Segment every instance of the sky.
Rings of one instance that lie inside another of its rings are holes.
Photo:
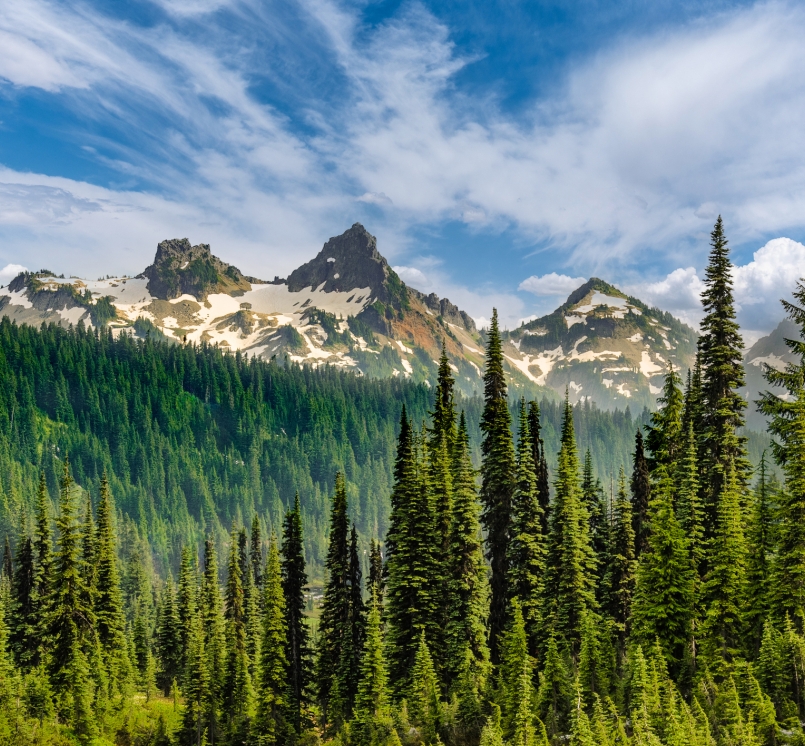
[[[378,238],[378,248],[411,286],[449,298],[481,321],[496,307],[507,327],[556,308],[583,280],[595,275],[695,325],[712,224],[721,213],[732,250],[739,317],[749,342],[772,329],[783,315],[779,300],[790,295],[805,265],[805,5],[779,2],[475,0],[344,2],[334,0],[165,0],[95,1],[3,0],[0,9],[0,285],[24,267],[88,277],[139,272],[152,260],[158,241],[176,236],[211,245],[214,254],[256,277],[284,276],[357,220]]]

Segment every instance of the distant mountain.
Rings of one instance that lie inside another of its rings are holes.
[[[88,280],[59,277],[46,270],[18,275],[0,295],[0,313],[23,323],[107,325],[115,332],[154,336],[178,342],[205,342],[267,359],[350,368],[372,377],[402,376],[431,384],[435,379],[438,357],[444,340],[459,388],[467,395],[481,391],[486,336],[469,315],[444,298],[427,295],[405,285],[377,249],[376,239],[358,222],[344,233],[328,240],[316,257],[294,270],[287,279],[259,280],[217,258],[206,243],[193,246],[186,238],[160,242],[153,263],[138,276]],[[653,406],[669,363],[683,370],[692,364],[697,334],[667,313],[649,307],[595,277],[574,292],[555,312],[504,334],[504,347],[514,393],[561,396],[567,386],[573,402],[588,397],[604,409]]]

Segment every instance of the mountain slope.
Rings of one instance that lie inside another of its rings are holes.
[[[208,244],[192,245],[186,238],[160,242],[153,263],[138,276],[87,280],[59,277],[48,271],[20,274],[0,296],[0,314],[21,323],[99,326],[109,325],[115,333],[160,336],[178,343],[208,343],[261,358],[351,369],[376,378],[397,376],[432,384],[442,344],[446,346],[459,389],[469,395],[481,391],[485,338],[470,316],[448,300],[407,287],[378,250],[376,239],[358,222],[341,235],[329,239],[315,257],[292,272],[287,279],[259,280],[214,256]],[[595,277],[574,292],[556,311],[503,335],[513,394],[561,396],[567,386],[573,401],[589,398],[604,408],[653,406],[669,361],[681,369],[692,365],[696,333],[667,314],[651,308]]]

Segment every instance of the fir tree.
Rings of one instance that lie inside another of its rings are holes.
[[[541,520],[541,509],[538,498],[536,473],[534,469],[532,445],[525,403],[522,399],[520,406],[516,480],[511,502],[510,535],[508,550],[509,593],[511,597],[519,599],[525,624],[529,653],[536,658],[542,625],[541,608],[545,569],[545,539],[542,533]],[[520,677],[519,668],[514,676]]]
[[[1,576],[9,582],[13,579],[14,573],[12,551],[8,536],[6,533],[4,544],[4,548],[2,570]]]
[[[251,532],[250,557],[252,568],[255,588],[259,591],[262,587],[262,570],[263,566],[262,543],[260,523],[258,516],[255,514],[252,521]]]
[[[637,563],[634,554],[635,543],[632,522],[631,503],[627,495],[626,477],[622,466],[619,473],[617,497],[614,505],[611,550],[604,584],[606,589],[606,611],[615,624],[622,646],[630,632],[631,610],[635,584]]]
[[[294,509],[286,513],[281,551],[282,559],[282,583],[285,606],[287,636],[286,655],[289,664],[288,677],[290,691],[289,716],[294,728],[299,732],[301,725],[301,714],[308,701],[308,691],[311,684],[311,652],[308,627],[305,615],[305,591],[308,581],[305,564],[301,514],[298,493],[295,498]]]
[[[34,618],[38,620],[37,632],[29,642],[30,666],[35,667],[42,661],[48,639],[48,626],[50,621],[53,598],[54,562],[50,521],[50,504],[44,472],[41,472],[37,497],[34,538],[35,570],[33,603],[34,607]]]
[[[555,496],[551,517],[551,528],[548,541],[544,619],[554,619],[555,629],[569,648],[573,659],[577,658],[581,634],[581,624],[587,610],[595,609],[595,560],[590,543],[587,509],[583,506],[579,474],[579,466],[574,433],[572,410],[566,394],[562,430],[561,446],[554,489]]]
[[[504,737],[511,739],[515,734],[517,718],[522,704],[521,678],[524,670],[530,680],[533,675],[531,660],[528,651],[528,643],[525,622],[519,598],[514,598],[511,602],[509,623],[501,638],[501,661],[499,669],[497,700],[501,710]]]
[[[549,528],[550,497],[549,490],[549,477],[544,443],[541,437],[540,409],[537,401],[530,401],[528,411],[528,421],[532,447],[532,455],[537,481],[537,491],[538,501],[542,511],[540,518],[543,537],[547,536]]]
[[[36,647],[35,643],[38,626],[36,590],[35,586],[36,576],[34,544],[30,537],[23,537],[19,544],[18,554],[11,587],[11,613],[8,618],[10,630],[9,645],[19,666],[24,669],[28,668],[34,655]]]
[[[353,523],[350,535],[348,588],[349,596],[349,615],[344,648],[341,653],[339,680],[339,690],[345,706],[344,715],[345,719],[351,717],[358,686],[358,676],[360,669],[360,657],[363,646],[363,639],[365,628],[365,610],[362,598],[362,574],[358,549],[357,531]]]
[[[124,685],[130,673],[130,662],[126,653],[125,634],[125,621],[116,547],[116,542],[112,520],[114,509],[107,479],[105,473],[101,481],[100,494],[97,510],[96,546],[94,551],[95,573],[95,592],[94,597],[98,639],[103,652],[105,665],[114,685],[119,688]]]
[[[439,685],[431,655],[427,645],[424,629],[421,634],[413,666],[409,699],[409,713],[412,722],[420,731],[420,737],[424,743],[433,743],[437,736],[442,720]]]
[[[245,601],[243,592],[241,556],[237,533],[233,530],[231,536],[228,562],[225,601],[226,666],[223,693],[223,712],[231,735],[243,737],[246,721],[251,713],[253,692],[247,648],[246,633]]]
[[[226,645],[223,606],[218,579],[218,568],[215,542],[208,538],[205,542],[204,569],[202,580],[199,608],[204,632],[204,647],[208,671],[209,684],[207,694],[206,718],[207,736],[211,744],[218,740],[220,733],[220,717],[224,699],[224,685],[226,673]]]
[[[502,631],[505,623],[508,594],[507,581],[507,564],[510,514],[516,467],[507,402],[507,391],[498,323],[497,310],[494,308],[488,337],[484,378],[484,407],[481,424],[483,434],[481,475],[482,481],[480,496],[483,507],[482,517],[486,533],[488,550],[487,555],[491,564],[491,594],[489,624],[489,638],[493,663],[497,661],[498,649],[498,638]]]
[[[483,554],[475,481],[475,473],[470,459],[465,417],[462,411],[457,441],[456,472],[448,558],[448,602],[449,616],[445,635],[446,643],[446,679],[449,685],[455,681],[466,665],[466,658],[469,653],[474,666],[483,669],[488,665],[489,655],[486,639],[487,572]]]
[[[645,457],[642,433],[638,430],[635,437],[635,449],[633,461],[633,470],[631,479],[632,513],[635,537],[635,557],[639,559],[640,555],[647,547],[650,528],[648,519],[651,494],[650,489],[651,485],[647,461]]]
[[[287,692],[288,688],[287,681],[288,662],[285,654],[287,635],[285,624],[285,601],[282,589],[282,582],[279,555],[274,540],[269,546],[263,590],[263,637],[261,647],[261,660],[259,684],[257,690],[258,702],[256,720],[256,732],[261,742],[272,746],[283,741],[287,734]]]
[[[369,575],[367,588],[370,598],[374,593],[377,597],[377,601],[381,616],[383,611],[383,599],[385,586],[384,579],[384,571],[382,551],[380,543],[371,538],[370,545],[369,568]]]
[[[538,716],[545,725],[549,737],[553,740],[567,731],[568,720],[572,704],[572,688],[568,668],[559,651],[555,635],[550,635],[545,650],[543,666],[539,679],[539,686],[535,702],[535,710]]]
[[[737,435],[737,430],[744,424],[743,411],[746,403],[737,390],[745,383],[742,361],[743,355],[743,343],[735,317],[731,263],[722,220],[720,215],[711,234],[711,249],[708,266],[705,273],[705,289],[702,294],[702,302],[705,315],[702,321],[700,343],[702,372],[703,416],[703,461],[706,518],[706,534],[711,537],[718,519],[719,495],[726,485],[727,471],[731,462],[739,490],[743,490],[748,480],[749,463],[746,458],[746,437]]]
[[[670,665],[678,666],[684,657],[691,619],[693,590],[691,565],[686,538],[676,519],[672,503],[671,483],[664,466],[656,470],[650,517],[652,529],[648,541],[648,545],[638,564],[632,621],[637,640],[648,646],[658,639],[662,645],[664,654]]]
[[[647,429],[646,446],[651,454],[648,463],[650,470],[654,470],[660,465],[664,465],[669,473],[673,473],[683,448],[686,434],[682,429],[682,422],[684,407],[684,401],[679,374],[674,368],[671,362],[666,375],[662,392],[657,401],[659,408],[651,416],[651,423]]]
[[[349,562],[349,531],[346,488],[343,475],[338,473],[335,480],[335,492],[332,505],[329,544],[326,565],[327,576],[319,625],[319,643],[317,669],[318,695],[325,723],[334,722],[332,718],[341,718],[344,712],[330,710],[334,686],[343,669],[341,665],[342,652],[348,644],[350,615]]]
[[[206,718],[209,682],[209,674],[204,647],[204,636],[201,618],[195,614],[188,622],[185,672],[183,685],[184,705],[181,728],[179,732],[179,743],[183,746],[201,746],[207,742]]]
[[[764,394],[759,403],[759,410],[771,418],[769,430],[778,440],[772,444],[774,458],[783,468],[785,476],[785,488],[779,495],[779,524],[776,552],[772,570],[773,576],[771,603],[776,618],[782,620],[787,613],[795,623],[797,630],[805,629],[805,342],[801,339],[786,340],[787,347],[800,358],[799,364],[790,364],[782,372],[766,366],[765,377],[772,386],[784,389],[787,395],[785,399],[770,392]],[[798,282],[794,294],[795,304],[783,300],[783,305],[790,319],[805,331],[805,284]]]
[[[186,545],[182,548],[177,603],[177,610],[180,626],[180,642],[182,669],[186,664],[189,647],[189,638],[193,621],[198,616],[198,583],[196,563],[193,551]]]
[[[162,591],[159,612],[159,619],[156,635],[156,646],[159,662],[157,677],[157,684],[162,691],[164,696],[168,697],[174,682],[181,680],[182,670],[182,632],[172,579],[169,577]]]

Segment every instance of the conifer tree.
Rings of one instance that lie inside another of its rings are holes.
[[[255,588],[259,591],[262,587],[262,570],[263,566],[262,543],[260,522],[259,517],[255,514],[252,521],[250,543],[250,557],[252,568]]]
[[[371,599],[373,592],[377,597],[377,601],[381,616],[383,612],[383,600],[385,584],[384,581],[384,570],[381,546],[375,539],[371,539],[370,543],[369,574],[367,590]]]
[[[6,534],[4,542],[4,548],[2,568],[2,572],[0,576],[10,582],[12,580],[14,573],[12,549],[9,540],[8,534]]]
[[[691,617],[693,584],[690,558],[686,538],[676,519],[672,503],[672,484],[664,466],[659,466],[655,474],[655,482],[652,494],[650,519],[652,528],[646,550],[639,560],[632,617],[632,622],[637,641],[649,646],[659,639],[668,663],[677,667],[684,657]]]
[[[684,399],[681,387],[681,380],[672,363],[669,363],[662,392],[657,401],[659,409],[651,414],[651,423],[647,429],[646,446],[652,455],[648,460],[649,469],[653,470],[662,464],[669,473],[673,474],[678,459],[683,448],[686,433],[682,429],[682,422],[684,407]]]
[[[177,609],[180,625],[180,637],[182,668],[185,666],[189,647],[189,638],[193,621],[198,616],[198,581],[195,556],[193,552],[189,546],[183,546],[181,554],[181,561],[177,601]]]
[[[703,590],[705,611],[702,633],[704,637],[705,649],[711,664],[731,663],[744,646],[742,617],[745,595],[746,546],[743,528],[743,517],[739,497],[739,487],[737,478],[729,463],[727,479],[717,496],[718,502],[718,513],[709,556],[709,567]]]
[[[435,582],[438,576],[434,554],[436,547],[435,524],[427,480],[414,434],[403,410],[395,465],[394,484],[391,499],[392,508],[386,541],[387,557],[387,579],[385,605],[390,682],[396,697],[402,697],[409,688],[413,664],[422,630],[432,640],[439,640],[442,636],[439,627],[442,588]]]
[[[547,536],[549,528],[550,497],[549,490],[549,476],[544,443],[541,437],[540,409],[537,401],[530,401],[528,409],[528,421],[531,438],[533,459],[537,481],[537,491],[538,501],[542,511],[540,518],[543,536]]]
[[[295,498],[293,510],[286,512],[281,550],[282,560],[282,583],[285,606],[287,636],[286,655],[289,667],[288,676],[290,694],[289,703],[289,719],[298,733],[301,726],[301,713],[308,701],[308,693],[311,682],[311,652],[308,627],[305,615],[305,591],[308,582],[305,565],[302,520],[298,492]]]
[[[614,667],[611,644],[607,634],[607,628],[595,614],[588,612],[583,622],[579,657],[578,674],[578,684],[587,706],[591,708],[597,696],[608,696],[610,689],[610,685]]]
[[[548,541],[544,619],[554,619],[555,628],[563,643],[568,646],[574,661],[578,655],[582,621],[586,612],[596,608],[595,581],[596,565],[590,542],[587,510],[583,504],[579,475],[579,466],[574,433],[572,409],[566,393],[562,429],[561,444],[554,490],[555,495],[551,517],[551,528]]]
[[[529,653],[536,658],[542,627],[542,598],[545,579],[545,538],[542,533],[541,518],[541,509],[538,498],[536,473],[534,469],[532,445],[525,402],[521,399],[519,417],[519,437],[517,451],[517,467],[515,485],[511,503],[510,534],[508,552],[509,592],[512,598],[518,598],[524,620]],[[515,676],[520,676],[519,666]]]
[[[207,736],[211,744],[218,740],[220,733],[220,722],[221,711],[224,701],[224,685],[226,673],[226,644],[223,606],[218,579],[218,567],[215,543],[211,538],[205,541],[204,569],[201,588],[199,608],[202,618],[204,633],[204,647],[208,671],[208,694],[206,714]]]
[[[538,716],[544,724],[548,734],[552,741],[561,734],[567,732],[568,719],[572,704],[572,687],[568,668],[559,651],[556,638],[552,633],[548,640],[545,651],[543,666],[539,679],[539,685],[535,702],[535,709]]]
[[[497,310],[494,308],[488,336],[484,380],[484,408],[481,421],[481,429],[483,433],[481,478],[482,482],[480,496],[483,507],[482,519],[486,530],[487,554],[491,564],[491,593],[489,623],[489,637],[492,660],[496,663],[498,654],[498,638],[504,628],[508,596],[507,579],[507,563],[510,514],[516,467],[507,400],[507,388],[503,365]]]
[[[635,537],[635,556],[638,560],[640,555],[647,547],[650,530],[648,518],[651,495],[651,486],[648,465],[645,456],[643,438],[639,428],[635,437],[635,450],[633,460],[633,470],[631,479],[632,513]]]
[[[28,668],[34,655],[38,628],[38,619],[36,609],[36,575],[34,545],[30,537],[25,536],[20,540],[16,565],[11,586],[11,597],[10,612],[8,619],[10,629],[9,646],[18,665],[24,670]]]
[[[182,674],[182,631],[172,579],[169,576],[162,591],[159,612],[159,619],[156,635],[156,646],[159,662],[157,674],[157,684],[162,691],[164,696],[168,697],[174,682],[180,682]]]
[[[677,464],[676,472],[677,496],[677,514],[679,522],[687,539],[694,573],[694,595],[697,605],[701,594],[701,588],[705,567],[706,546],[704,532],[704,513],[700,493],[697,447],[693,424],[688,423],[684,447]]]
[[[29,642],[30,665],[35,668],[42,661],[48,638],[48,625],[50,621],[53,597],[54,562],[50,521],[50,504],[44,472],[40,472],[39,486],[37,496],[34,537],[35,567],[34,592],[34,616],[38,621],[37,632]]]
[[[505,738],[511,739],[515,736],[516,722],[522,703],[524,693],[530,698],[531,691],[523,692],[521,678],[525,670],[530,681],[533,675],[531,660],[528,651],[528,643],[525,622],[520,601],[516,596],[510,603],[510,618],[506,629],[501,637],[501,660],[499,668],[497,703],[501,709],[503,734]]]
[[[358,676],[360,669],[360,657],[363,646],[363,639],[365,628],[365,609],[362,597],[362,574],[358,549],[357,531],[353,523],[350,534],[348,590],[349,594],[349,614],[344,647],[341,653],[339,677],[339,692],[345,705],[344,714],[345,719],[351,717],[358,686]]]
[[[761,458],[758,473],[758,482],[753,492],[747,529],[746,603],[744,618],[751,643],[750,650],[753,656],[758,652],[763,632],[764,621],[770,616],[771,574],[771,560],[774,547],[772,537],[774,519],[770,485],[767,476],[767,465],[765,451]]]
[[[446,648],[446,682],[452,685],[466,665],[467,654],[471,659],[473,668],[485,669],[489,659],[485,627],[487,596],[487,572],[483,554],[475,481],[475,473],[470,459],[465,417],[462,411],[456,447],[456,470],[447,573],[449,617],[445,634]]]
[[[749,463],[746,457],[746,437],[737,435],[737,431],[744,423],[743,413],[746,403],[737,390],[745,384],[743,365],[743,343],[736,320],[733,295],[732,267],[729,257],[728,242],[724,234],[723,223],[720,215],[711,234],[711,248],[708,265],[705,272],[705,289],[702,294],[702,302],[705,315],[701,323],[700,349],[701,353],[703,409],[703,461],[706,518],[705,529],[708,537],[712,535],[718,520],[718,496],[725,487],[730,462],[739,490],[743,490],[748,480]]]
[[[390,716],[389,709],[387,676],[383,645],[380,609],[376,591],[373,591],[367,622],[361,665],[358,690],[355,702],[355,726],[353,731],[356,743],[360,746],[372,746],[385,743],[388,737]]]
[[[759,403],[759,410],[771,418],[769,430],[778,440],[772,444],[774,459],[782,466],[785,476],[785,488],[779,494],[779,524],[775,559],[773,565],[772,606],[776,619],[781,620],[788,614],[799,631],[805,629],[805,342],[802,338],[802,332],[805,328],[805,284],[798,282],[794,294],[795,304],[783,300],[783,305],[790,319],[800,327],[800,339],[786,340],[788,348],[800,358],[800,362],[781,371],[766,367],[765,378],[773,386],[784,389],[787,395],[785,399],[769,391],[764,394]]]
[[[442,719],[439,685],[431,655],[427,645],[424,630],[422,630],[413,666],[409,699],[409,714],[412,722],[420,731],[420,736],[424,743],[433,743],[437,736]]]
[[[93,553],[95,565],[95,592],[94,597],[98,639],[104,656],[104,663],[114,685],[119,688],[125,684],[130,674],[130,662],[127,655],[125,640],[125,619],[117,559],[116,542],[112,520],[114,508],[107,478],[104,473],[101,483],[97,514],[96,545]]]
[[[634,554],[635,543],[632,522],[631,503],[627,495],[626,477],[622,466],[619,473],[617,495],[614,506],[611,551],[604,583],[606,590],[606,611],[615,624],[622,647],[630,631],[631,611],[635,584],[637,563]]]
[[[343,669],[341,665],[342,653],[348,644],[350,628],[349,547],[349,531],[346,488],[343,475],[339,472],[335,479],[335,491],[332,505],[328,553],[325,565],[327,576],[323,597],[319,627],[319,644],[316,675],[318,686],[318,695],[325,723],[330,723],[343,716],[343,712],[337,711],[331,712],[331,701],[334,686]]]
[[[253,692],[247,648],[246,633],[245,602],[243,592],[241,556],[237,533],[233,530],[230,539],[230,548],[227,569],[227,579],[225,599],[225,623],[226,647],[225,674],[223,692],[223,712],[229,732],[233,736],[243,737],[246,721],[251,713]]]
[[[288,704],[287,695],[287,674],[288,664],[285,652],[286,648],[287,634],[285,626],[285,602],[283,593],[279,554],[273,539],[269,546],[263,589],[263,637],[261,647],[261,659],[259,684],[257,688],[258,702],[256,720],[256,733],[261,742],[271,746],[283,742],[288,730],[287,711]]]
[[[49,618],[48,634],[52,642],[52,651],[49,660],[50,678],[54,691],[60,698],[62,710],[69,719],[75,730],[89,738],[97,730],[91,710],[92,684],[88,668],[87,656],[94,634],[95,616],[92,608],[86,605],[88,595],[81,563],[81,538],[73,495],[73,481],[70,471],[69,460],[65,459],[60,487],[59,513],[56,523],[58,534],[58,551],[54,568],[53,593],[50,604],[52,611]]]
[[[200,616],[195,614],[188,621],[186,659],[183,689],[184,699],[184,707],[181,727],[178,735],[181,746],[200,746],[207,743],[207,725],[206,721],[209,683],[209,672],[204,647],[204,634]]]

